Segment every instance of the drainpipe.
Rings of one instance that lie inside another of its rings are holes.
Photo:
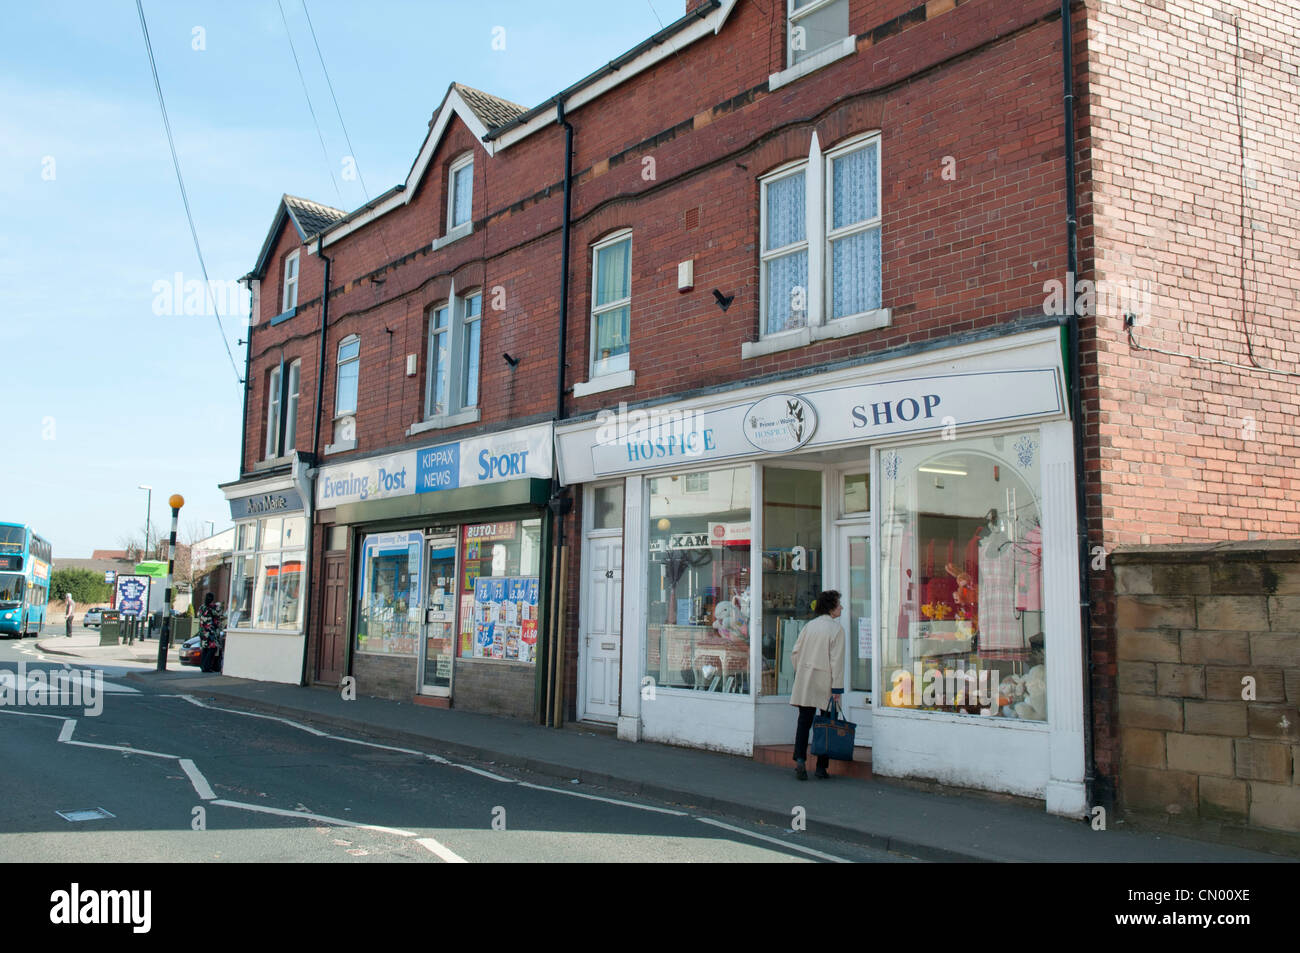
[[[1077,223],[1075,108],[1070,0],[1061,0],[1063,51],[1064,120],[1066,173],[1067,231],[1067,291],[1065,296],[1069,353],[1072,373],[1071,404],[1074,444],[1079,576],[1079,598],[1083,661],[1085,710],[1083,722],[1085,753],[1085,798],[1088,809],[1094,806],[1097,782],[1093,717],[1095,709],[1091,625],[1089,521],[1084,460],[1084,435],[1079,318],[1075,309],[1076,280],[1078,268]]]
[[[551,562],[551,616],[554,621],[547,645],[545,679],[540,703],[541,721],[548,726],[559,727],[562,721],[563,635],[564,625],[562,615],[564,604],[562,590],[566,583],[564,516],[571,508],[571,500],[565,488],[561,487],[558,477],[558,460],[553,456],[553,474],[548,506],[553,524],[554,547]],[[567,346],[567,316],[569,292],[569,258],[571,223],[573,126],[567,121],[563,99],[556,99],[557,123],[565,129],[565,143],[561,245],[561,273],[559,295],[559,326],[556,383],[555,421],[557,425],[565,416],[565,381]]]
[[[247,426],[251,362],[251,339],[257,316],[253,310],[260,296],[253,294],[252,282],[259,279],[249,278],[248,285],[250,292],[250,312],[247,336],[245,342],[246,354],[244,380],[243,411],[241,439],[241,451],[239,463],[239,472],[241,476],[246,472]]]
[[[321,317],[319,332],[320,343],[319,352],[310,467],[306,470],[308,497],[304,502],[304,512],[308,514],[307,581],[306,589],[309,595],[304,604],[303,633],[304,638],[300,685],[308,685],[309,634],[314,602],[310,595],[314,589],[310,584],[311,574],[316,572],[314,515],[315,483],[319,469],[319,459],[318,452],[323,391],[324,370],[326,354],[326,336],[330,282],[331,260],[323,254],[323,237],[318,236],[317,255],[324,263]],[[324,601],[323,585],[315,588],[319,590],[319,598]],[[319,552],[325,552],[323,542]]]

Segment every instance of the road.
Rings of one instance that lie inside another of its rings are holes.
[[[101,861],[488,862],[901,862],[910,858],[585,785],[569,784],[503,766],[468,762],[384,744],[275,717],[239,712],[172,686],[164,693],[122,679],[130,664],[93,667],[38,653],[32,640],[0,642],[0,678],[16,684],[21,669],[41,700],[82,705],[30,706],[31,692],[16,693],[0,706],[0,757],[11,769],[0,773],[0,861],[96,862]],[[41,683],[60,671],[83,687],[104,683],[100,700],[42,695]],[[68,820],[78,811],[101,811],[109,816]]]

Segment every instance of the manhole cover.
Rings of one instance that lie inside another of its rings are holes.
[[[72,811],[61,811],[55,812],[69,822],[79,822],[116,817],[102,808],[89,809]]]

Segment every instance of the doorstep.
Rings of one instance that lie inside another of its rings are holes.
[[[856,746],[854,750],[854,758],[852,762],[832,761],[832,774],[850,777],[855,779],[868,780],[872,778],[872,749],[868,747]],[[773,765],[792,770],[794,765],[794,744],[754,746],[753,760],[760,763]],[[808,759],[809,763],[816,761],[810,753]]]

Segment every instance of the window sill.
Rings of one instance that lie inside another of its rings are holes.
[[[270,319],[270,327],[284,322],[292,318],[296,315],[296,306],[295,306]]]
[[[573,394],[575,398],[617,389],[633,386],[635,382],[635,370],[627,370],[599,376],[585,382],[578,382],[573,385]]]
[[[424,432],[458,426],[479,421],[481,414],[479,407],[475,407],[453,414],[441,415],[429,418],[413,425],[407,429],[406,436],[412,436]]]
[[[272,469],[283,466],[288,465],[292,459],[291,455],[279,456],[281,457],[268,458],[254,463],[252,469],[254,472]]]
[[[323,451],[324,456],[353,450],[355,450],[357,446],[356,440],[351,441],[341,441],[337,443],[327,445]]]
[[[756,342],[743,342],[742,347],[742,359],[749,359],[806,346],[814,342],[844,337],[889,326],[891,322],[891,313],[889,309],[879,309],[850,317],[837,319],[823,325],[816,325],[780,333]]]
[[[473,233],[472,222],[467,222],[451,230],[444,236],[437,238],[433,241],[431,250],[436,251],[453,243]]]
[[[782,351],[804,347],[810,344],[812,340],[811,329],[807,327],[778,333],[755,342],[743,342],[742,347],[742,359],[750,359]]]
[[[856,52],[857,36],[852,34],[843,38],[840,43],[829,47],[793,66],[769,76],[769,91],[774,91],[826,66]]]

